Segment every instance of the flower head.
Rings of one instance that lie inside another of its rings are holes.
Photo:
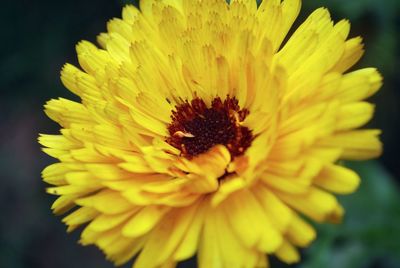
[[[299,261],[298,247],[306,247],[316,236],[314,229],[304,220],[303,215],[317,222],[339,222],[344,212],[333,193],[344,194],[354,192],[360,180],[356,173],[338,164],[339,159],[368,159],[380,155],[379,130],[354,130],[365,124],[373,115],[374,106],[363,100],[376,92],[381,85],[381,77],[374,67],[348,72],[364,53],[360,37],[347,39],[350,27],[346,19],[333,24],[327,9],[321,8],[312,13],[290,37],[286,36],[300,9],[300,0],[265,0],[258,7],[255,0],[161,0],[141,0],[139,10],[132,6],[124,7],[121,19],[112,19],[107,26],[108,32],[98,35],[100,48],[84,40],[76,46],[81,70],[67,63],[62,70],[61,79],[65,86],[80,98],[80,102],[63,99],[50,100],[45,106],[46,114],[61,125],[61,135],[41,135],[39,139],[44,151],[60,161],[43,169],[43,180],[52,185],[48,192],[59,196],[52,208],[56,214],[69,213],[63,220],[71,231],[84,224],[80,242],[84,245],[96,244],[115,264],[122,264],[137,256],[134,268],[173,267],[178,262],[197,255],[199,267],[268,267],[268,253],[288,263]]]

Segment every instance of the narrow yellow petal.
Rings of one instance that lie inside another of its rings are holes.
[[[215,216],[215,212],[210,208],[205,215],[205,220],[199,243],[198,257],[197,260],[199,268],[203,268],[216,267],[220,268],[224,267],[223,260],[222,261],[221,251],[219,247],[218,242],[215,238],[218,234],[218,229],[216,223]]]
[[[125,212],[125,213],[109,215],[110,214],[102,214],[98,216],[89,224],[89,228],[97,232],[103,232],[111,229],[117,226],[125,221],[135,212],[136,208],[133,208],[132,211]]]
[[[139,15],[140,17],[140,11],[133,5],[127,5],[123,8],[122,12],[122,16],[123,20],[131,24],[136,20]]]
[[[156,229],[152,233],[149,239],[144,246],[143,250],[136,261],[133,267],[137,268],[146,267],[158,267],[173,256],[174,252],[183,239],[190,224],[193,220],[193,218],[197,209],[197,205],[172,211],[168,218],[167,216],[162,223],[158,225]],[[154,255],[154,251],[159,254]]]
[[[90,221],[95,218],[99,215],[98,211],[92,208],[86,207],[81,207],[70,214],[64,218],[63,217],[63,222],[70,226],[78,226],[87,222]]]
[[[227,227],[226,223],[227,219],[222,212],[223,211],[217,210],[214,213],[214,222],[218,231],[214,239],[217,240],[218,245],[220,250],[222,259],[225,266],[234,267],[255,267],[255,263],[257,262],[257,253],[250,248],[246,247],[241,241],[235,234],[235,233],[229,225]]]
[[[74,201],[80,196],[77,194],[71,194],[69,195],[65,195],[58,197],[54,203],[53,203],[51,208],[55,214],[62,214],[68,211],[77,205],[75,203]]]
[[[71,185],[87,187],[98,186],[100,186],[100,182],[94,177],[89,173],[85,171],[75,171],[71,172],[68,172],[65,176],[67,182]]]
[[[360,179],[358,175],[353,171],[344,167],[339,166],[331,164],[332,165],[326,165],[321,171],[315,179],[315,184],[335,193],[346,194],[354,192],[358,187],[360,183]]]
[[[63,163],[57,163],[47,166],[42,172],[42,176],[44,181],[47,183],[58,186],[61,185],[65,185],[66,183],[65,177],[65,173],[71,170]]]
[[[316,221],[322,222],[328,218],[334,212],[338,205],[336,198],[332,195],[324,191],[320,190],[316,188],[311,188],[307,193],[299,195],[291,195],[279,193],[279,197],[281,198],[288,204],[295,209],[303,213],[311,218]]]
[[[176,250],[174,257],[175,260],[180,261],[192,257],[196,252],[198,248],[199,239],[201,234],[205,216],[206,206],[209,205],[205,203],[209,202],[205,200],[200,202],[199,207],[193,219],[193,221],[188,228],[187,232],[183,239],[181,243]]]
[[[374,105],[366,102],[357,102],[355,103],[351,103],[341,106],[338,112],[338,120],[336,124],[336,130],[345,130],[350,129],[357,128],[365,124],[372,118],[374,111]]]
[[[277,257],[281,260],[288,264],[292,264],[297,262],[300,261],[300,255],[297,249],[292,245],[288,242],[286,240],[276,252]]]
[[[213,207],[217,206],[225,200],[232,193],[244,188],[246,185],[245,181],[242,178],[238,177],[234,177],[230,178],[228,177],[221,182],[219,188],[216,193],[212,196],[211,203]]]
[[[221,205],[232,228],[235,233],[246,247],[257,247],[265,252],[272,252],[279,246],[282,241],[282,237],[272,225],[266,215],[260,204],[253,194],[249,191],[243,190],[233,194]]]
[[[81,147],[82,145],[78,144],[80,143],[75,143],[75,142],[68,139],[62,135],[50,135],[40,134],[39,139],[39,143],[44,146],[50,148],[64,150],[76,149]]]
[[[169,210],[167,207],[159,206],[148,206],[143,208],[129,220],[122,230],[123,235],[129,237],[138,237],[145,234],[155,227],[162,218]]]
[[[76,203],[81,206],[92,207],[103,213],[108,214],[116,214],[128,211],[128,210],[132,209],[133,205],[129,202],[119,193],[115,191],[108,190],[104,190],[94,195],[76,200]]]
[[[346,71],[351,67],[357,62],[358,62],[364,53],[364,47],[362,43],[362,38],[360,37],[356,37],[351,39],[350,39],[345,42],[345,49],[343,54],[341,58],[338,62],[332,69],[332,71],[341,73]]]
[[[314,228],[304,220],[299,217],[298,215],[294,215],[291,222],[290,226],[287,230],[287,236],[290,242],[297,246],[302,247],[307,247],[316,237],[316,232]]]
[[[85,106],[79,103],[71,101],[61,98],[57,99],[54,99],[47,102],[45,106],[45,113],[52,119],[57,122],[64,127],[70,127],[71,124],[81,124],[90,125],[94,124],[94,120]]]
[[[335,135],[325,139],[320,142],[321,145],[330,146],[335,146],[343,148],[343,151],[341,157],[342,159],[351,160],[364,160],[374,158],[379,156],[382,152],[382,144],[379,139],[379,136],[381,132],[380,130],[359,130],[357,131],[349,131],[341,133]]]
[[[339,88],[335,90],[336,94],[336,98],[340,98],[344,102],[358,101],[367,98],[371,96],[381,87],[383,78],[375,68],[365,68],[344,75],[341,84]]]
[[[283,232],[287,229],[291,221],[293,212],[289,207],[285,204],[271,191],[264,187],[260,185],[256,185],[253,189],[256,197],[262,206],[267,216],[271,221],[275,228]]]

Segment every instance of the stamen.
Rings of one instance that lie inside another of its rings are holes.
[[[236,156],[242,155],[251,144],[253,137],[251,130],[241,124],[249,113],[248,109],[240,109],[237,98],[228,96],[223,102],[218,96],[212,102],[211,107],[208,108],[204,101],[197,97],[190,102],[186,101],[176,106],[176,110],[172,112],[171,117],[172,121],[168,128],[170,135],[166,141],[173,146],[181,150],[181,155],[188,158],[192,157],[205,152],[217,144],[225,145],[233,158]]]

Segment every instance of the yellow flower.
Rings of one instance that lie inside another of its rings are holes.
[[[71,231],[84,224],[80,244],[97,246],[117,265],[125,263],[137,255],[134,268],[175,267],[176,263],[196,255],[201,268],[227,267],[232,268],[268,267],[268,255],[274,255],[286,263],[298,262],[299,258],[297,247],[307,247],[316,235],[314,229],[303,219],[303,215],[317,222],[340,222],[344,211],[332,193],[345,194],[353,192],[361,181],[356,173],[338,164],[339,159],[362,160],[380,156],[379,130],[354,130],[369,121],[375,106],[362,100],[377,92],[383,79],[373,67],[347,72],[364,54],[360,36],[347,40],[350,27],[346,19],[333,24],[327,9],[319,8],[285,41],[286,36],[300,10],[301,0],[265,0],[258,7],[255,0],[232,0],[229,5],[223,0],[141,0],[139,10],[132,6],[124,7],[121,19],[112,19],[107,25],[108,32],[98,35],[99,48],[85,40],[76,45],[80,69],[66,63],[60,77],[65,86],[82,99],[76,102],[61,98],[49,101],[45,106],[46,114],[61,125],[61,135],[41,135],[39,139],[46,153],[60,160],[43,170],[43,180],[53,186],[47,192],[59,196],[52,208],[56,214],[69,213],[63,220]]]

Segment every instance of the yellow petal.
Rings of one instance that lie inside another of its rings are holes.
[[[336,97],[341,99],[344,102],[358,101],[367,98],[371,96],[381,87],[382,83],[382,77],[379,73],[375,68],[365,68],[344,75],[342,81],[341,86],[336,90]]]
[[[257,247],[265,252],[272,252],[279,246],[282,241],[282,237],[272,225],[266,215],[263,209],[255,197],[250,191],[243,190],[233,194],[221,205],[230,225],[235,233],[246,247]]]
[[[309,184],[295,177],[286,177],[278,176],[274,174],[270,173],[264,173],[261,179],[265,184],[274,189],[280,191],[288,193],[297,194],[305,193],[308,189],[309,188]]]
[[[131,24],[136,20],[139,15],[140,17],[140,11],[133,5],[127,5],[123,8],[122,12],[122,16],[123,20]]]
[[[76,203],[81,206],[92,207],[103,213],[108,214],[116,214],[128,211],[128,210],[132,209],[133,205],[124,198],[119,192],[108,190],[104,190],[94,195],[76,200]]]
[[[338,205],[336,198],[332,195],[324,191],[320,190],[316,188],[311,188],[307,193],[299,195],[292,195],[281,193],[279,193],[279,197],[281,198],[288,204],[295,209],[305,214],[311,218],[316,221],[321,222],[327,219],[337,209]]]
[[[252,189],[256,197],[262,206],[267,216],[271,221],[275,228],[283,232],[287,229],[291,221],[293,212],[289,207],[285,204],[271,191],[264,187],[260,185],[256,185]]]
[[[307,247],[316,237],[316,232],[314,228],[312,226],[302,219],[297,215],[293,215],[291,223],[288,229],[287,230],[287,236],[290,242],[297,246],[302,247]]]
[[[341,73],[346,71],[351,67],[357,62],[358,62],[361,57],[364,53],[364,50],[361,37],[356,37],[351,39],[350,39],[345,42],[345,49],[343,54],[341,58],[335,66],[333,67],[331,71],[335,71]]]
[[[63,163],[56,163],[48,166],[42,171],[42,175],[43,179],[45,182],[50,184],[59,186],[60,185],[66,185],[65,174],[67,172],[71,170]]]
[[[53,203],[51,208],[55,214],[62,214],[68,211],[72,208],[76,206],[74,201],[81,195],[78,194],[72,194],[68,195],[65,195],[58,197],[54,203]]]
[[[292,264],[297,262],[300,261],[300,255],[297,249],[292,245],[289,242],[285,241],[278,249],[276,252],[277,257],[281,260],[288,264]]]
[[[336,124],[336,130],[346,130],[350,129],[357,128],[365,124],[372,118],[374,111],[374,105],[366,102],[358,102],[354,103],[351,103],[341,106],[338,112],[338,120]]]
[[[207,152],[199,155],[190,160],[184,158],[180,158],[175,164],[176,168],[184,172],[189,173],[186,177],[193,181],[188,185],[190,191],[196,193],[211,192],[217,189],[218,185],[218,178],[224,175],[226,168],[230,161],[231,157],[229,152],[225,146],[221,145],[216,145]],[[206,174],[203,170],[207,170]]]
[[[101,188],[101,186],[99,185],[88,185],[84,186],[80,185],[64,185],[66,186],[50,187],[46,189],[47,193],[55,195],[81,195],[88,194],[92,192],[94,192]]]
[[[114,262],[116,266],[119,266],[127,262],[136,255],[142,249],[147,237],[145,236],[134,240],[133,241],[130,246],[126,247],[126,249],[114,254],[111,258]]]
[[[53,99],[49,101],[45,104],[45,113],[52,119],[57,122],[64,127],[68,127],[72,124],[84,124],[91,125],[95,123],[89,112],[85,106],[79,103],[68,100],[61,98],[58,99]]]
[[[90,221],[96,217],[99,213],[98,211],[92,208],[85,207],[81,207],[70,214],[64,218],[63,217],[63,222],[67,224],[69,226],[78,226],[89,221]]]
[[[148,267],[157,267],[172,257],[174,252],[186,234],[186,231],[192,221],[198,206],[189,207],[173,211],[165,218],[162,224],[158,225],[156,229],[152,233],[149,239],[144,246],[142,251],[134,265],[135,268]],[[158,252],[158,254],[154,256],[154,252]]]
[[[40,134],[39,139],[38,139],[40,144],[46,147],[57,149],[66,150],[75,149],[80,147],[81,145],[72,141],[61,135],[50,135]]]
[[[379,156],[382,152],[382,144],[379,139],[378,135],[379,136],[381,132],[380,130],[360,130],[356,131],[349,131],[337,134],[333,136],[323,139],[320,144],[325,146],[340,147],[344,149],[341,156],[342,159],[351,160],[364,160],[374,158]]]
[[[197,259],[199,268],[203,268],[216,267],[220,268],[224,267],[223,260],[222,261],[221,251],[219,247],[218,242],[215,238],[218,234],[219,231],[216,224],[215,217],[215,212],[210,208],[205,215],[205,220],[199,244],[198,257]]]
[[[98,216],[89,224],[89,228],[97,232],[103,232],[111,229],[122,223],[128,219],[138,208],[133,208],[132,211],[125,212],[125,213],[109,215],[110,214],[102,214]]]
[[[330,191],[337,193],[346,194],[354,192],[358,188],[360,181],[359,176],[353,171],[344,167],[339,166],[331,164],[332,165],[326,165],[321,171],[315,179],[314,183]]]
[[[66,181],[71,185],[87,187],[100,186],[100,182],[89,173],[85,171],[73,171],[75,172],[70,172],[65,175]]]
[[[192,222],[188,228],[187,232],[179,246],[178,246],[174,255],[174,260],[179,261],[192,257],[196,252],[198,248],[199,239],[202,232],[201,230],[203,226],[206,208],[208,201],[204,200],[200,202],[199,207],[194,216]]]
[[[232,193],[244,188],[246,185],[245,181],[241,178],[239,177],[231,177],[233,178],[228,177],[221,182],[219,188],[216,193],[214,193],[211,200],[211,204],[213,207],[217,206],[222,202]]]
[[[229,224],[227,226],[227,219],[223,212],[219,210],[215,210],[213,214],[214,223],[218,231],[214,239],[217,240],[218,245],[224,265],[224,267],[255,267],[258,260],[258,256],[257,252],[250,248],[246,247],[236,235],[234,231]]]
[[[162,218],[169,210],[167,207],[159,206],[148,206],[143,208],[136,214],[131,218],[123,228],[122,232],[124,236],[131,237],[138,237],[145,234],[155,227]]]

